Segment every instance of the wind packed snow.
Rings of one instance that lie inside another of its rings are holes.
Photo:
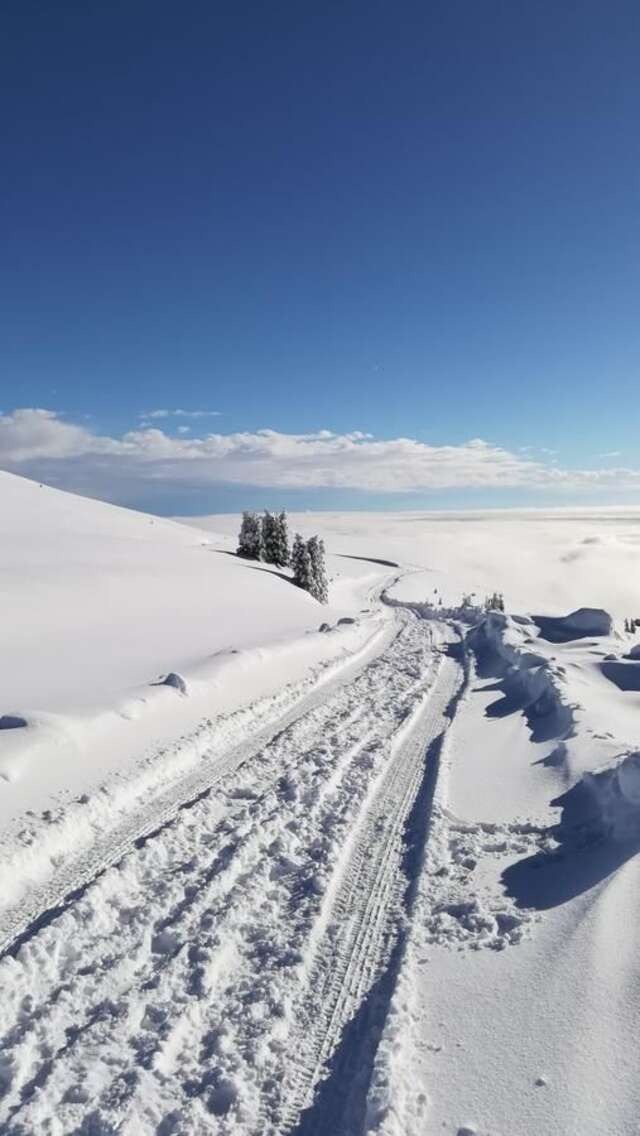
[[[640,509],[459,514],[301,514],[290,518],[290,531],[322,538],[327,549],[328,605],[293,585],[290,571],[235,556],[239,517],[221,516],[180,523],[115,508],[2,473],[0,708],[0,1132],[5,1136],[437,1136],[630,1136],[638,1132],[640,1016],[640,628]],[[485,598],[503,595],[505,610],[485,610]]]

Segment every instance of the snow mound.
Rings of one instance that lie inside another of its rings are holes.
[[[529,641],[526,625],[518,624],[502,612],[490,612],[469,635],[469,643],[477,655],[479,674],[498,676],[502,679],[503,700],[490,712],[498,717],[510,710],[518,708],[525,713],[533,741],[561,740],[572,736],[575,727],[574,712],[565,695],[565,679],[562,671],[553,660],[529,649],[525,644]]]
[[[604,659],[601,665],[602,673],[622,691],[640,691],[640,658],[636,657],[632,660]]]
[[[582,607],[562,617],[532,616],[539,629],[542,637],[554,643],[568,642],[572,640],[594,636],[607,636],[611,634],[613,629],[613,622],[609,613],[603,609]]]
[[[19,728],[23,728],[27,726],[27,721],[23,716],[14,714],[5,714],[0,717],[0,730],[9,730]]]
[[[183,695],[186,696],[188,692],[187,684],[183,676],[175,672],[170,672],[157,683],[151,685],[158,685],[167,686],[173,688]]]
[[[592,814],[591,818],[608,838],[620,841],[636,841],[640,839],[640,750],[624,755],[605,767],[583,776],[581,783],[586,807],[591,806]]]

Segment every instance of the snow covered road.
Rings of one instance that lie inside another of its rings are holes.
[[[197,773],[209,783],[171,788],[166,798],[155,802],[132,846],[113,864],[118,844],[102,866],[94,858],[91,879],[59,910],[36,922],[0,965],[1,1004],[0,1125],[5,1134],[169,1134],[327,1132],[346,1131],[364,1115],[368,1079],[392,984],[404,915],[405,894],[427,830],[431,759],[448,722],[447,710],[463,680],[450,629],[399,611],[394,630],[380,639],[380,653],[266,729],[268,736]],[[412,805],[422,795],[420,824],[412,822]]]

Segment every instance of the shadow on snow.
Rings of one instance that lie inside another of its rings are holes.
[[[502,878],[506,893],[521,907],[545,910],[558,906],[589,890],[607,878],[640,850],[640,836],[624,840],[615,840],[603,825],[601,816],[593,794],[582,781],[578,781],[571,789],[551,802],[552,806],[560,807],[562,811],[559,824],[549,827],[548,832],[560,845],[551,853],[540,852],[510,865],[503,873]]]

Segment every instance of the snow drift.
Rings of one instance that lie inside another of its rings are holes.
[[[636,751],[621,756],[613,762],[595,771],[586,773],[566,797],[565,814],[569,808],[568,799],[570,798],[570,812],[573,824],[580,823],[587,825],[603,837],[622,842],[640,843],[640,751]]]
[[[563,617],[555,617],[536,615],[532,618],[539,628],[542,636],[552,642],[561,643],[588,637],[609,636],[613,628],[613,621],[609,613],[601,609],[589,608],[580,608]]]
[[[501,612],[490,612],[469,635],[469,642],[477,656],[479,674],[502,677],[503,699],[488,712],[496,717],[510,712],[517,707],[525,713],[533,740],[540,741],[554,739],[559,741],[570,737],[574,728],[574,714],[566,692],[564,674],[556,662],[530,648],[531,637],[526,634],[531,625],[523,620],[515,621]]]

